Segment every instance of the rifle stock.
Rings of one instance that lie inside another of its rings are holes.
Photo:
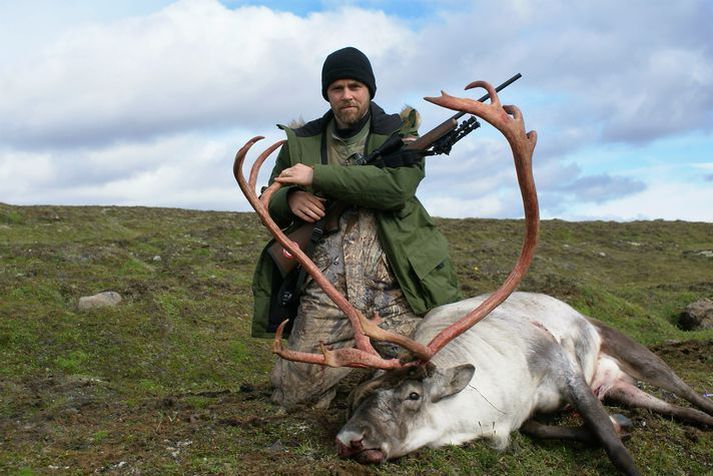
[[[334,202],[328,207],[323,219],[317,222],[304,222],[298,227],[287,235],[290,239],[298,245],[302,251],[310,250],[310,242],[315,232],[315,228],[321,224],[321,232],[317,232],[316,238],[320,238],[322,234],[334,232],[339,229],[339,218],[348,206],[346,202]],[[283,278],[289,274],[299,264],[296,260],[276,239],[268,248],[267,252],[273,260]],[[307,252],[308,255],[312,253]]]

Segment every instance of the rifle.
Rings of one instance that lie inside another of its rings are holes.
[[[410,151],[418,151],[416,156],[448,155],[455,143],[480,126],[475,115],[466,120],[459,125],[458,121],[466,113],[458,112],[425,134],[413,141],[405,143],[398,134],[394,134],[375,150],[366,156],[359,154],[350,157],[350,161],[357,165],[399,166],[408,165],[401,162],[392,165],[387,157],[401,150]],[[339,219],[342,214],[349,205],[345,202],[335,201],[328,207],[324,217],[318,221],[313,223],[305,222],[286,236],[298,244],[300,248],[310,255],[313,248],[323,235],[337,230]],[[275,241],[267,250],[284,279],[298,264],[293,257],[279,242]],[[521,77],[519,72],[498,86],[494,91],[499,92]],[[490,98],[488,93],[477,100],[483,102]]]

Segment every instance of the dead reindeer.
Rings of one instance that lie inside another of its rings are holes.
[[[258,199],[255,188],[259,168],[266,158],[285,141],[278,142],[263,152],[254,163],[247,182],[241,171],[248,150],[260,137],[252,138],[237,154],[233,170],[241,188],[269,231],[298,261],[346,315],[354,328],[355,348],[321,349],[321,354],[302,353],[283,348],[281,338],[283,323],[276,335],[272,351],[285,359],[330,366],[364,367],[378,369],[376,376],[354,390],[351,417],[337,435],[338,454],[372,464],[409,454],[420,448],[459,444],[478,438],[490,438],[497,448],[505,448],[514,429],[542,438],[564,438],[601,443],[616,468],[627,475],[639,473],[620,436],[627,421],[624,417],[609,417],[600,401],[605,397],[631,406],[645,408],[702,425],[713,425],[713,404],[686,385],[659,357],[624,335],[581,314],[560,300],[541,294],[513,292],[530,265],[536,244],[539,224],[537,198],[530,164],[537,134],[525,131],[522,115],[515,106],[502,106],[491,85],[477,80],[466,88],[483,87],[490,93],[490,104],[445,95],[425,99],[438,105],[478,116],[500,130],[512,148],[525,211],[525,240],[518,262],[501,287],[494,293],[435,308],[426,315],[412,339],[380,329],[377,315],[368,320],[339,294],[304,253],[287,238],[269,216],[266,205],[280,184],[274,182]],[[578,410],[585,423],[580,429],[549,426],[536,422],[532,416],[556,411],[568,404]],[[667,390],[691,402],[697,409],[671,405],[637,388],[636,381],[643,381]],[[402,359],[384,359],[373,349],[370,338],[397,344],[409,353]]]

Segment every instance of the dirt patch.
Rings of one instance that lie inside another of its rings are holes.
[[[699,364],[713,364],[713,340],[703,341],[698,341],[690,340],[688,341],[671,341],[651,346],[650,348],[666,362],[674,362],[683,367],[697,366]]]

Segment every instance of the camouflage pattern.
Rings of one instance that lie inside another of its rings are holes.
[[[313,260],[325,275],[348,300],[368,318],[376,311],[382,319],[380,327],[411,336],[421,318],[412,312],[394,277],[378,239],[376,220],[371,209],[353,208],[342,214],[339,231],[326,237],[314,250]],[[288,344],[288,348],[300,351],[318,353],[320,341],[332,348],[350,347],[354,345],[353,331],[347,318],[312,279],[308,278]],[[333,368],[287,361],[278,359],[270,375],[271,382],[275,388],[272,399],[277,403],[289,410],[301,403],[316,402],[318,406],[327,406],[335,394],[334,386],[343,378],[351,372],[351,368]],[[395,357],[399,348],[392,344],[373,342],[374,346],[383,357]]]

